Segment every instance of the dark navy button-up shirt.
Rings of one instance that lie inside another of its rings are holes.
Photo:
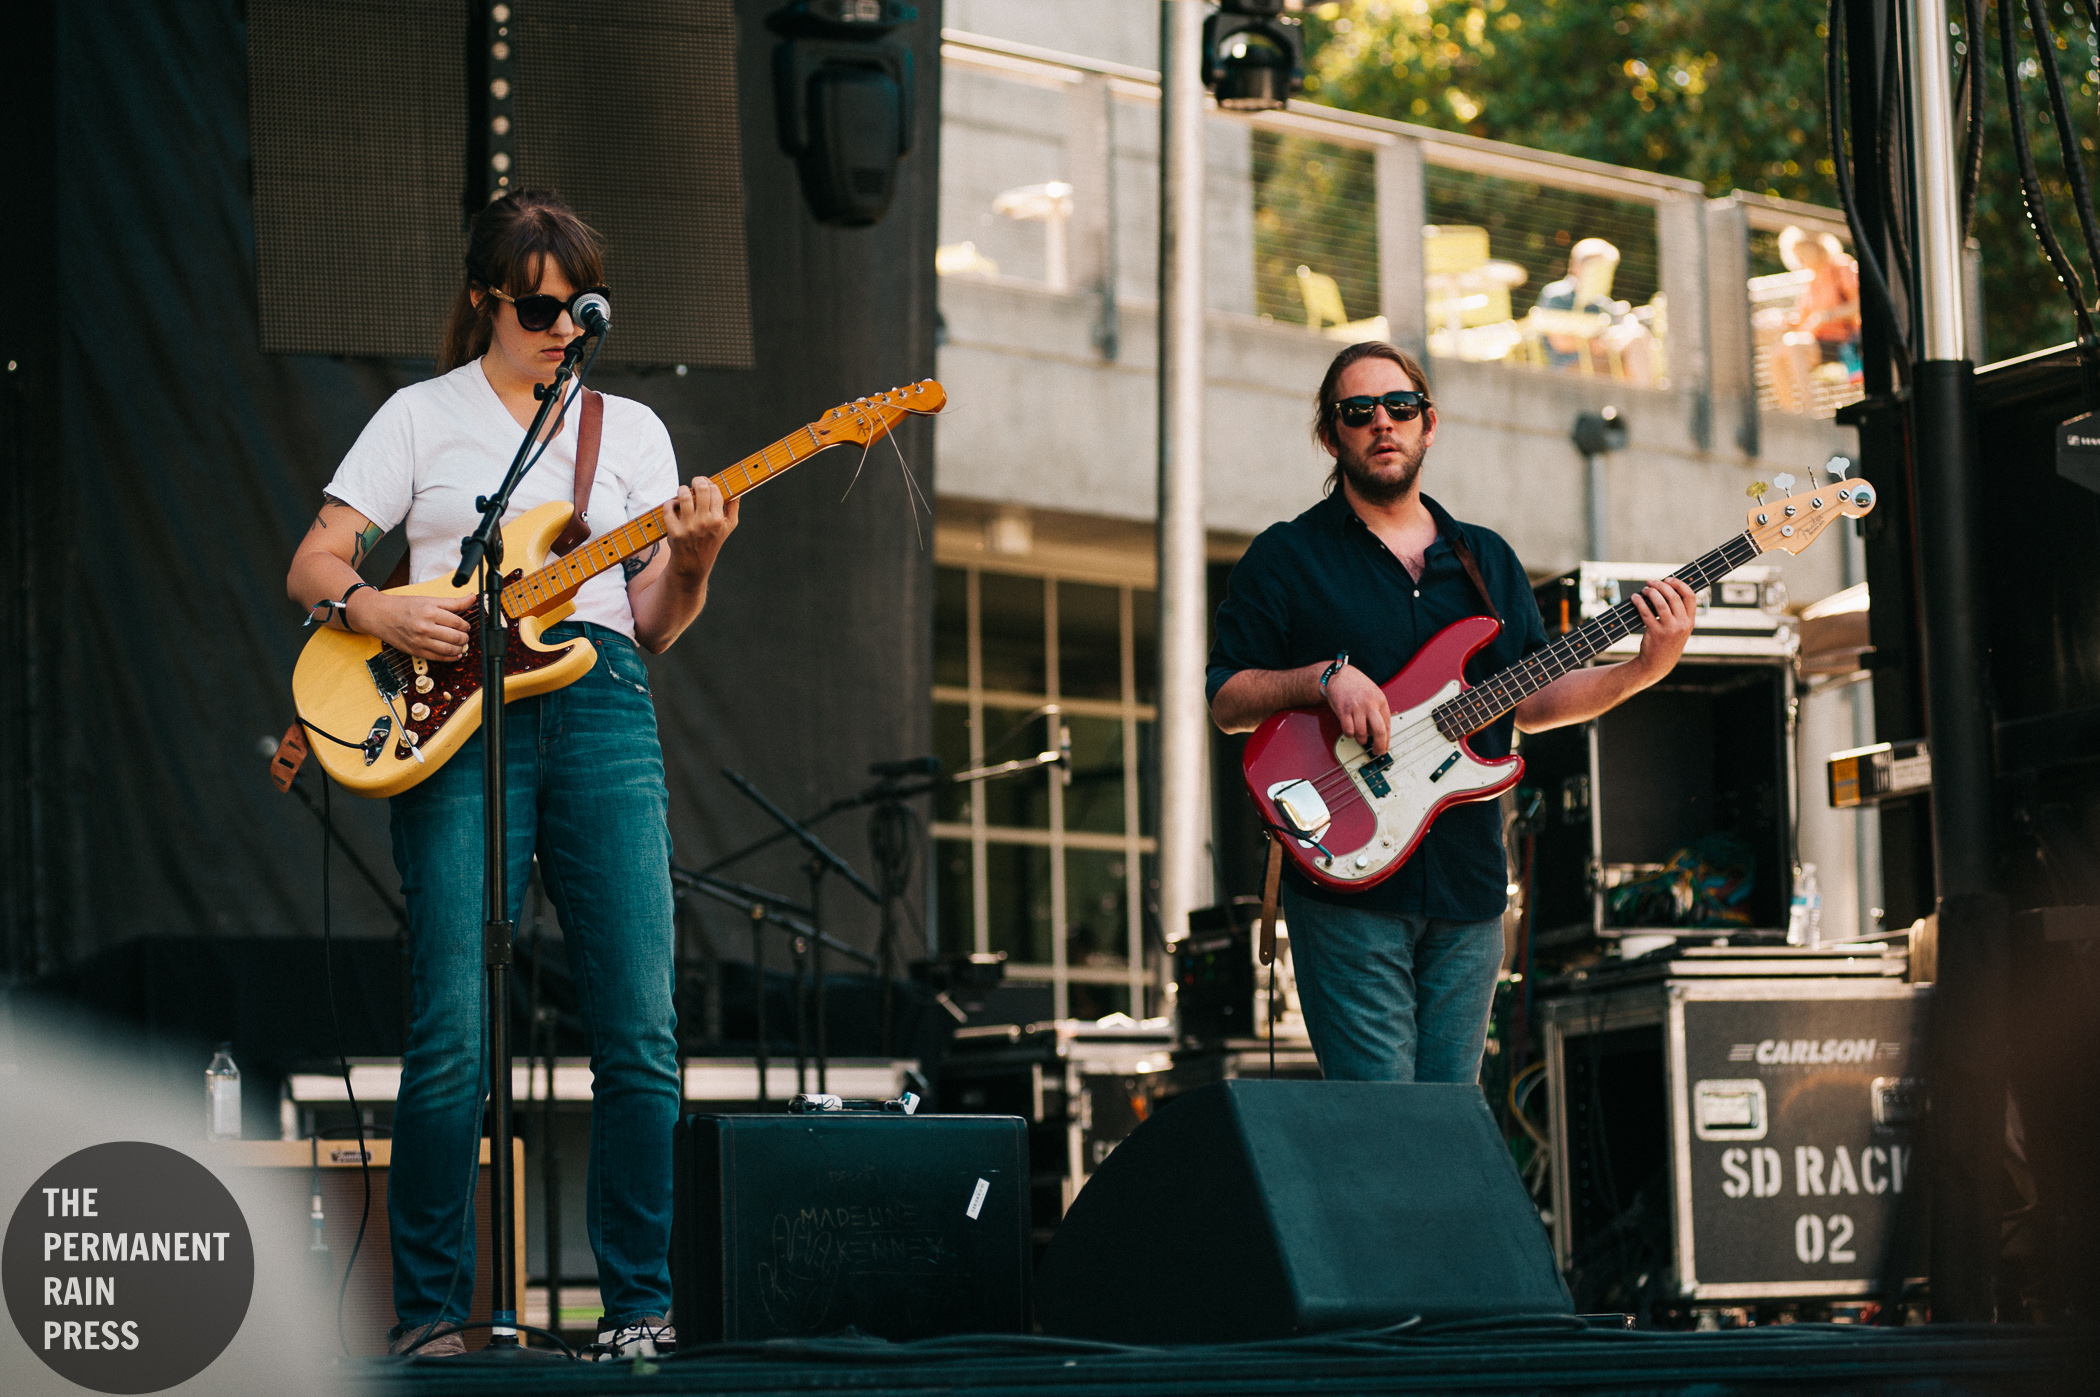
[[[1208,697],[1240,670],[1289,670],[1349,652],[1351,664],[1382,685],[1447,624],[1488,611],[1448,542],[1461,535],[1481,570],[1504,630],[1467,665],[1466,682],[1475,684],[1548,643],[1529,581],[1512,548],[1490,529],[1457,522],[1437,502],[1422,496],[1439,529],[1419,582],[1360,519],[1338,490],[1295,519],[1259,534],[1235,567],[1219,612],[1207,676]],[[1467,921],[1498,917],[1507,904],[1507,868],[1496,801],[1457,805],[1440,816],[1410,859],[1383,881],[1362,892],[1339,893],[1319,887],[1287,864],[1298,894],[1361,908]],[[1510,751],[1513,719],[1508,715],[1469,739],[1482,758],[1500,758]]]

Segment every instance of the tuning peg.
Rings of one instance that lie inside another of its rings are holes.
[[[1842,455],[1833,455],[1826,464],[1825,469],[1831,474],[1833,481],[1843,480],[1853,465],[1851,459]]]
[[[1773,486],[1783,492],[1791,492],[1796,482],[1795,478],[1789,473],[1780,473],[1773,477]]]
[[[1764,495],[1771,487],[1764,481],[1753,481],[1746,491],[1746,495],[1761,504]]]

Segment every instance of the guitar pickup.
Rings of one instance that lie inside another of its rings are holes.
[[[1436,782],[1458,762],[1460,755],[1459,750],[1454,750],[1435,770],[1427,779],[1432,783]]]
[[[1389,796],[1391,792],[1390,785],[1384,774],[1393,764],[1393,757],[1388,753],[1363,763],[1358,769],[1357,773],[1371,793],[1379,798]]]

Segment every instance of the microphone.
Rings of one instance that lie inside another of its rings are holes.
[[[603,335],[609,329],[610,315],[610,305],[608,297],[600,291],[592,290],[579,295],[570,307],[571,319],[588,334]]]

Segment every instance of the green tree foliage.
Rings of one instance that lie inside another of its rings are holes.
[[[1605,0],[1330,0],[1307,9],[1308,98],[1321,103],[1696,180],[1714,196],[1739,189],[1836,206],[1837,198],[1824,106],[1825,0],[1659,0],[1618,4]],[[1975,232],[1983,250],[1988,353],[1995,358],[2069,339],[2070,310],[2028,227],[2011,143],[1992,11],[1985,78],[1986,160]],[[2083,251],[2023,7],[2018,8],[2023,100],[2053,219],[2093,299],[2100,287]],[[2071,2],[2049,0],[2058,54],[2088,160],[2093,162],[2094,99],[2100,95],[2100,45]],[[1968,36],[1956,31],[1949,41],[1949,64],[1964,62]]]

